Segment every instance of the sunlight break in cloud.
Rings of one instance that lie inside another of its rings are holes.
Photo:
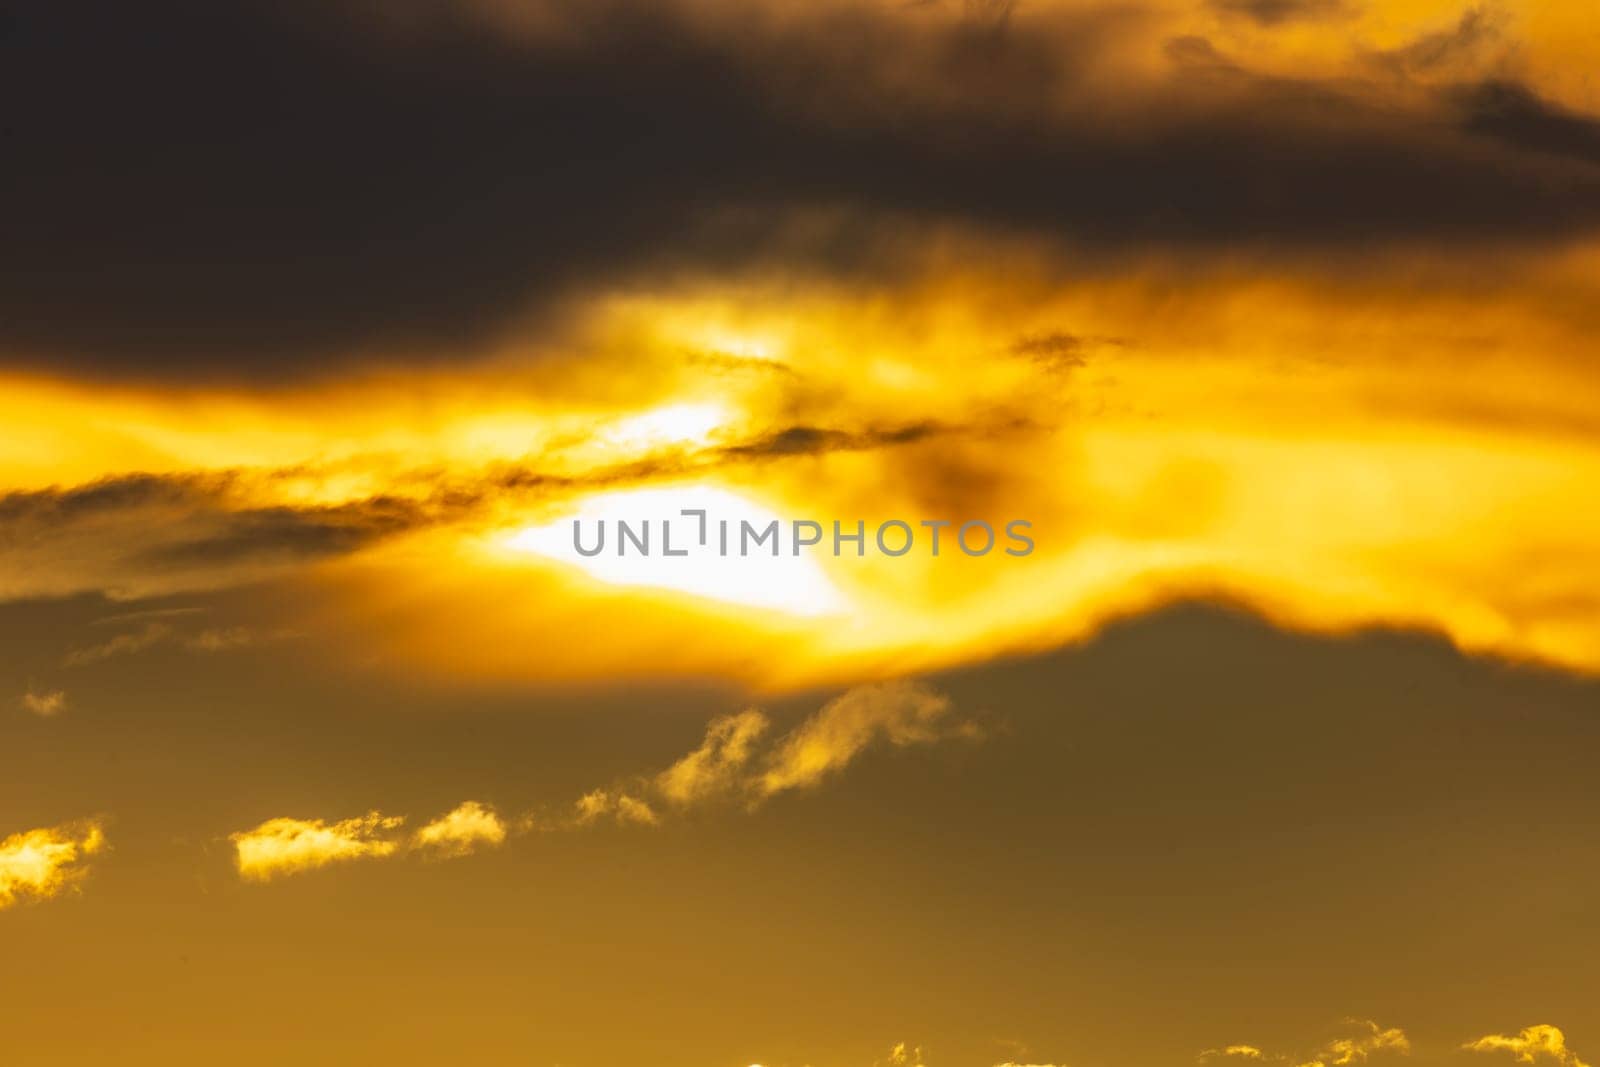
[[[44,900],[54,897],[83,878],[89,870],[82,860],[101,851],[106,846],[103,831],[99,821],[87,820],[81,822],[19,832],[0,841],[0,911],[24,899]]]
[[[61,690],[40,691],[29,689],[21,698],[20,703],[25,710],[40,717],[52,717],[64,710],[67,705],[66,693]]]
[[[404,824],[404,817],[389,817],[373,810],[366,815],[331,823],[319,819],[305,820],[287,817],[270,819],[251,830],[232,834],[229,839],[236,845],[236,862],[239,874],[247,880],[266,881],[281,875],[319,868],[335,862],[386,857],[395,853],[400,845],[389,833]]]
[[[496,847],[503,843],[507,834],[505,823],[493,808],[476,801],[466,801],[456,808],[421,827],[412,837],[412,847],[442,858],[464,856],[482,847]]]
[[[1535,1064],[1545,1058],[1562,1067],[1588,1067],[1567,1044],[1563,1030],[1551,1025],[1542,1024],[1525,1028],[1515,1036],[1492,1034],[1464,1044],[1463,1049],[1477,1052],[1506,1051],[1512,1052],[1519,1063]]]

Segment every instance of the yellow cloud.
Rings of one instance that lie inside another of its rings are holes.
[[[1563,1067],[1588,1067],[1567,1044],[1563,1031],[1552,1025],[1542,1024],[1525,1028],[1516,1036],[1491,1034],[1464,1044],[1463,1049],[1477,1052],[1498,1051],[1511,1051],[1518,1062],[1533,1064],[1546,1057]]]
[[[0,911],[26,898],[42,900],[54,897],[84,877],[88,869],[82,860],[101,851],[106,846],[103,831],[99,821],[87,820],[81,822],[30,830],[14,834],[0,841]]]
[[[646,801],[628,794],[601,789],[597,789],[580,797],[576,805],[578,810],[577,821],[579,825],[588,825],[607,817],[613,817],[619,824],[656,825],[659,819],[653,808]]]
[[[680,806],[686,806],[704,798],[729,791],[737,787],[744,769],[753,755],[755,745],[770,725],[767,717],[757,709],[748,709],[735,715],[721,717],[712,722],[700,747],[684,757],[655,779],[656,788],[671,802]]]
[[[1216,1057],[1235,1057],[1258,1060],[1264,1059],[1264,1053],[1260,1048],[1246,1044],[1234,1044],[1219,1048],[1206,1050],[1200,1054],[1200,1059],[1204,1060]]]
[[[404,817],[390,817],[373,810],[366,815],[331,823],[319,819],[305,820],[286,817],[270,819],[251,830],[232,834],[229,838],[236,846],[236,862],[239,873],[248,880],[265,881],[278,876],[318,868],[335,862],[390,856],[396,852],[399,843],[387,833],[403,825]]]
[[[412,847],[443,857],[466,856],[481,847],[494,847],[503,843],[507,835],[506,825],[494,809],[476,801],[466,801],[451,811],[431,821],[417,830],[411,840]]]
[[[891,1049],[884,1063],[885,1067],[924,1067],[921,1048],[910,1046],[905,1042],[900,1042]]]
[[[766,797],[789,789],[809,787],[846,766],[857,754],[881,737],[898,746],[932,742],[945,734],[941,723],[953,708],[948,698],[921,684],[904,680],[856,687],[832,701],[783,740],[757,784],[760,793]]]
[[[67,703],[66,693],[61,690],[38,691],[30,689],[22,697],[20,703],[25,710],[41,717],[51,717],[66,709]]]
[[[1368,1020],[1350,1020],[1367,1031],[1355,1037],[1341,1038],[1331,1042],[1320,1052],[1320,1058],[1339,1067],[1366,1060],[1370,1054],[1378,1051],[1389,1050],[1405,1053],[1410,1051],[1409,1039],[1400,1028],[1382,1028],[1375,1022]]]

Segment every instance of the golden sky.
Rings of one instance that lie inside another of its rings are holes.
[[[734,1067],[1438,1063],[1580,1067],[1599,1056],[1593,772],[1600,702],[1600,18],[1583,2],[811,0],[405,0],[394,4],[56,0],[0,16],[0,765],[1,1016],[22,1063],[501,1063]],[[712,553],[718,521],[779,529],[776,553]],[[653,551],[625,551],[618,524],[653,527]],[[834,524],[865,539],[832,552]]]

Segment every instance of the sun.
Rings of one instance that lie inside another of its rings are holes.
[[[684,512],[704,512],[710,532],[723,520],[736,531],[744,521],[762,529],[775,521],[786,528],[785,517],[737,493],[718,487],[688,485],[597,494],[583,501],[575,511],[551,523],[521,528],[503,537],[501,545],[516,552],[529,553],[579,569],[592,578],[608,584],[666,589],[697,597],[805,617],[823,616],[845,612],[849,605],[815,557],[795,554],[785,544],[775,556],[765,549],[742,556],[736,548],[721,554],[714,531],[702,541],[699,517]],[[640,552],[634,543],[622,544],[617,533],[619,521],[636,531],[649,523],[651,552]],[[600,530],[607,531],[604,549],[593,555],[579,553],[575,539],[575,524],[586,550],[592,550]],[[673,551],[686,555],[665,555],[663,537],[670,537]]]

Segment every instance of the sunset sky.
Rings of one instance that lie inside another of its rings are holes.
[[[0,15],[0,1064],[526,1064],[547,1067],[1225,1067],[1591,1067],[1600,1054],[1600,12],[1580,0],[1016,0],[18,0]],[[781,529],[777,555],[710,552],[717,521]],[[711,539],[681,559],[661,550],[695,528],[685,510],[709,516]],[[653,554],[620,552],[617,522],[654,525]],[[612,536],[598,556],[573,551],[573,526]],[[873,540],[896,521],[914,537],[902,556]],[[997,533],[992,552],[962,550],[978,523]],[[816,523],[822,543],[794,549],[795,523]],[[866,540],[833,552],[833,524]]]

